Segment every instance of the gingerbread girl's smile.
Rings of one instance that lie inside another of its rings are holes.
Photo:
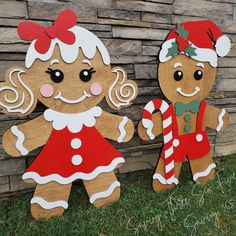
[[[83,91],[84,94],[80,97],[76,99],[72,99],[64,98],[66,97],[62,96],[62,92],[60,91],[59,90],[58,94],[53,98],[58,99],[66,103],[70,104],[74,104],[79,103],[83,101],[87,98],[91,97],[91,94],[87,93],[84,89],[84,93]]]

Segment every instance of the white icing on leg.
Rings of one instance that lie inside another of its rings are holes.
[[[168,180],[168,183],[167,181],[161,174],[157,173],[156,173],[153,175],[153,179],[158,180],[161,184],[165,185],[175,183],[173,184],[178,185],[179,182],[177,178],[173,177]]]
[[[115,189],[116,188],[120,186],[120,182],[118,181],[113,182],[111,185],[110,185],[108,189],[102,192],[100,192],[93,194],[90,198],[90,203],[94,203],[97,199],[104,198],[105,198],[111,195]]]
[[[206,175],[210,175],[209,174],[213,168],[216,168],[216,164],[214,163],[213,163],[209,165],[204,171],[196,173],[193,175],[193,179],[195,182],[198,178],[208,176]]]
[[[25,135],[19,130],[17,126],[12,126],[11,129],[12,133],[17,137],[16,146],[16,148],[21,154],[22,155],[24,156],[28,154],[29,152],[24,146],[23,144],[25,139]]]
[[[126,135],[126,132],[124,126],[127,124],[128,120],[128,119],[125,115],[119,125],[119,127],[120,135],[117,140],[119,143],[123,142],[124,139]]]
[[[222,109],[222,110],[219,115],[218,118],[218,125],[216,129],[216,130],[218,133],[221,129],[224,123],[223,122],[223,116],[224,116],[226,112],[225,109]]]
[[[40,197],[33,197],[31,200],[31,204],[37,204],[41,206],[42,208],[47,209],[52,209],[58,207],[63,207],[65,209],[69,208],[68,207],[68,203],[65,201],[61,200],[57,201],[49,202],[44,199]]]

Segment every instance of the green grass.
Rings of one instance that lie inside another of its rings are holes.
[[[51,219],[47,221],[36,221],[32,218],[29,210],[31,194],[25,194],[18,197],[13,197],[8,200],[2,200],[0,203],[0,235],[110,235],[185,235],[236,235],[236,155],[226,158],[224,162],[219,164],[217,168],[218,172],[214,181],[206,184],[194,184],[191,178],[188,165],[184,164],[179,185],[175,189],[159,194],[153,192],[151,186],[151,172],[133,173],[126,176],[119,176],[122,186],[122,195],[120,201],[114,204],[101,209],[96,209],[88,203],[88,199],[82,185],[78,184],[73,187],[72,193],[69,202],[69,208],[62,217]]]

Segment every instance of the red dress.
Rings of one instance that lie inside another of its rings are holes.
[[[51,181],[55,181],[61,184],[67,184],[72,182],[77,179],[90,180],[94,178],[101,173],[105,172],[109,172],[115,169],[117,165],[124,162],[124,160],[120,153],[101,135],[95,127],[96,118],[102,114],[102,111],[100,107],[95,107],[86,112],[75,114],[64,114],[48,109],[44,114],[45,120],[53,122],[53,130],[45,146],[32,164],[26,171],[23,176],[23,179],[32,179],[39,184],[44,184]]]

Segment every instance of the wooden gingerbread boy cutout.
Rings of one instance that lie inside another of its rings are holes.
[[[154,99],[145,106],[143,113],[142,120],[139,124],[138,130],[140,137],[144,140],[151,140],[163,133],[164,141],[164,145],[153,178],[153,187],[156,192],[171,188],[179,183],[178,179],[182,164],[186,160],[186,156],[189,161],[194,181],[199,182],[205,182],[214,178],[216,164],[213,161],[207,134],[205,130],[207,127],[221,131],[225,129],[228,123],[228,116],[225,109],[219,109],[211,105],[207,104],[204,100],[209,94],[213,86],[216,77],[217,55],[222,57],[228,54],[230,47],[230,41],[211,20],[204,21],[186,22],[176,26],[169,34],[163,44],[159,54],[160,63],[158,69],[158,78],[160,87],[164,95],[171,103],[169,105],[166,101],[159,99]],[[160,110],[153,114],[155,110]]]
[[[82,179],[92,204],[99,207],[118,200],[120,195],[120,185],[113,170],[124,163],[124,159],[118,151],[111,146],[105,139],[106,138],[120,142],[127,142],[133,137],[134,129],[132,121],[126,117],[111,114],[101,109],[98,105],[104,96],[110,107],[118,110],[131,104],[137,95],[137,85],[132,81],[128,81],[125,69],[117,67],[112,69],[110,65],[110,57],[103,43],[91,32],[76,25],[78,19],[72,10],[66,10],[60,14],[53,25],[46,28],[35,23],[25,22],[19,24],[18,29],[19,36],[25,40],[32,41],[27,52],[25,64],[26,68],[14,67],[7,71],[4,82],[0,83],[0,106],[2,112],[12,115],[25,116],[31,113],[34,109],[38,100],[49,108],[43,114],[28,122],[13,127],[4,134],[3,141],[3,147],[8,154],[15,157],[27,155],[31,151],[41,146],[45,145],[43,149],[23,175],[23,180],[36,183],[35,193],[31,201],[31,211],[34,218],[38,219],[61,215],[68,206],[68,200],[72,182],[78,179]]]

